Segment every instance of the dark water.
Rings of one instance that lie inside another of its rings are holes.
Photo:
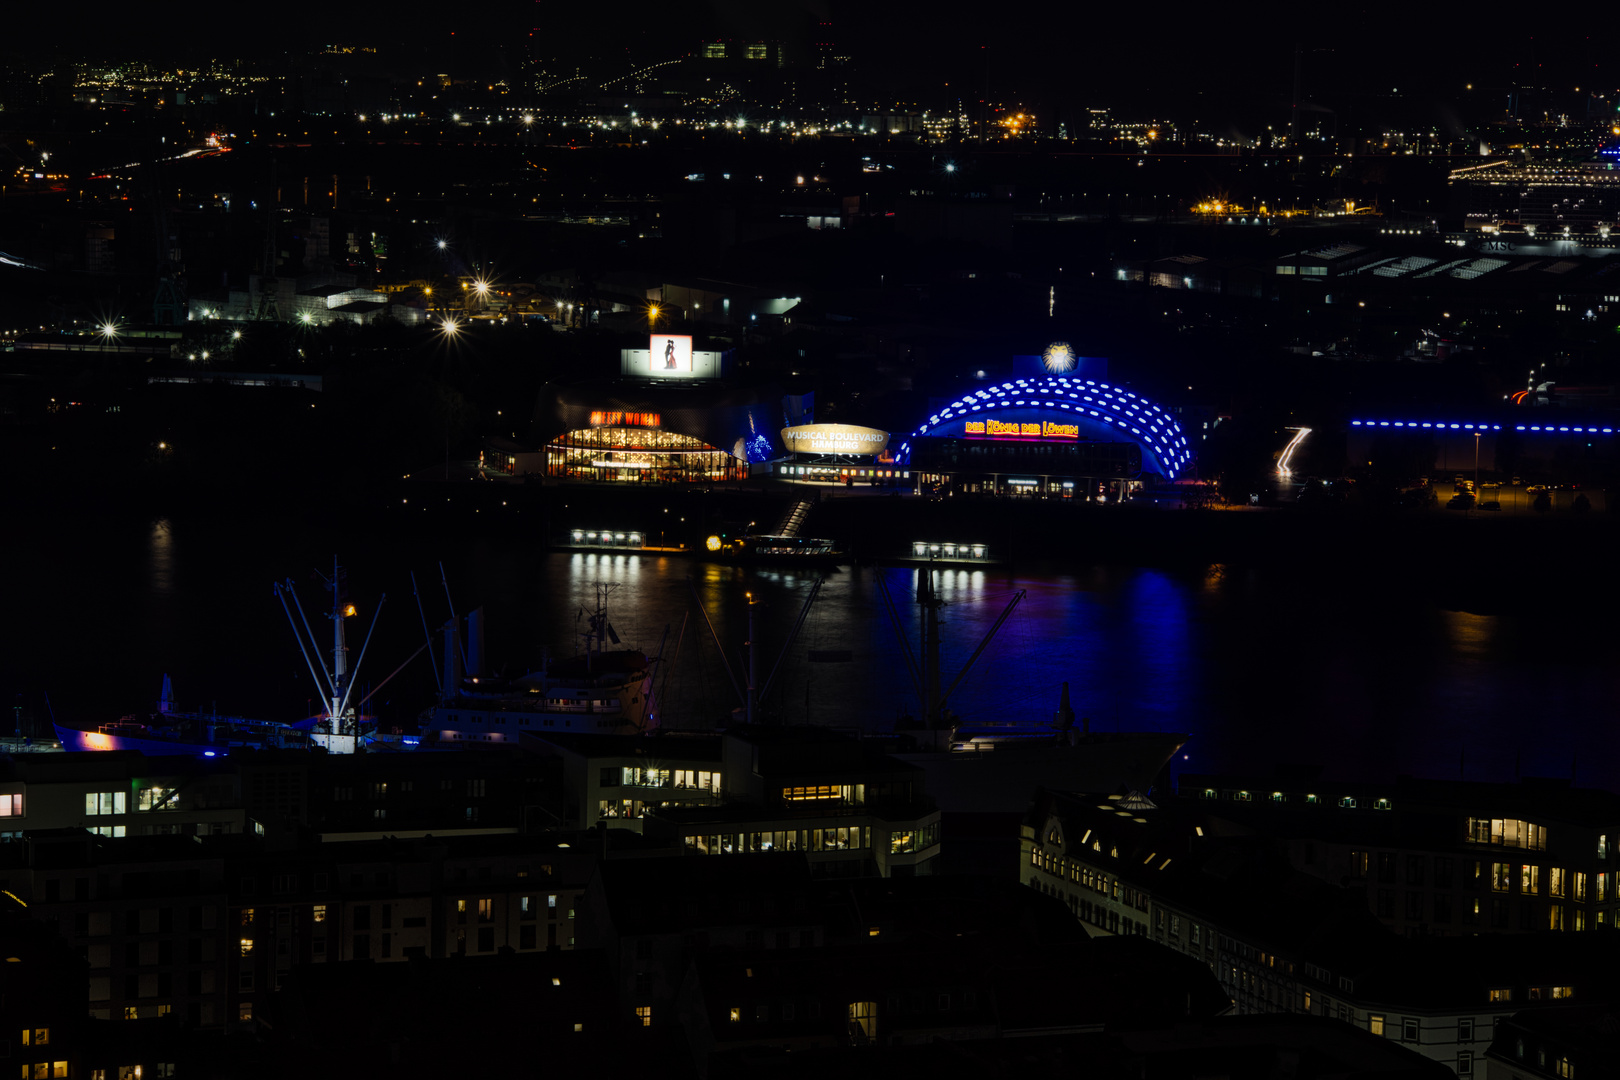
[[[918,633],[914,569],[842,569],[829,574],[794,646],[781,649],[816,573],[737,569],[683,557],[556,553],[512,530],[424,536],[357,524],[319,529],[269,513],[261,519],[54,520],[11,531],[9,569],[0,587],[6,630],[0,681],[5,703],[47,719],[46,693],[59,719],[97,723],[149,706],[166,671],[183,705],[278,719],[304,715],[316,693],[270,584],[292,576],[313,619],[326,599],[311,571],[342,557],[360,616],[348,621],[355,657],[380,595],[387,594],[360,680],[374,687],[423,643],[409,572],[415,569],[430,625],[447,618],[441,559],[459,611],[485,606],[492,662],[518,668],[573,651],[579,609],[591,606],[596,581],[618,584],[610,600],[611,621],[624,642],[656,653],[667,630],[666,722],[696,725],[721,718],[736,704],[720,654],[690,598],[695,583],[739,679],[745,678],[746,590],[755,592],[760,683],[775,673],[764,708],[788,720],[878,730],[917,708],[901,649],[875,580],[884,574],[914,649]],[[1213,565],[1187,572],[1116,566],[941,571],[947,686],[1016,590],[1028,594],[949,702],[964,719],[1048,717],[1066,680],[1077,712],[1099,730],[1178,729],[1192,734],[1179,770],[1269,770],[1278,765],[1319,765],[1332,777],[1426,776],[1510,780],[1517,774],[1568,776],[1574,767],[1581,783],[1620,789],[1616,662],[1620,632],[1575,596],[1511,614],[1479,615],[1440,607],[1410,584],[1324,565],[1319,571]],[[434,681],[424,653],[408,665],[367,706],[386,722],[409,723],[432,699]],[[808,651],[845,650],[849,663],[809,663]]]

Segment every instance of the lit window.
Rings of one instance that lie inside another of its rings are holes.
[[[0,818],[9,817],[23,817],[23,797],[21,793],[13,794],[0,794]]]
[[[253,1017],[253,1006],[251,1002],[243,1002],[239,1004],[238,1019],[243,1022],[252,1021]]]
[[[734,1006],[729,1008],[729,1021],[733,1023],[739,1023],[741,1020],[741,1008]]]
[[[635,1013],[643,1027],[650,1027],[652,1010],[650,1006],[640,1006],[635,1009]]]
[[[1372,1035],[1382,1036],[1385,1034],[1385,1017],[1381,1015],[1369,1015],[1369,1030]]]
[[[876,1002],[853,1002],[848,1005],[848,1019],[851,1030],[858,1028],[865,1040],[873,1040],[876,1035],[876,1016],[877,1006]]]
[[[327,916],[327,912],[326,905],[314,905],[312,909],[312,921],[315,923],[325,923]]]
[[[254,942],[252,938],[240,938],[240,947],[241,955],[245,957],[251,955],[254,946]]]
[[[149,811],[159,809],[176,809],[172,799],[176,793],[176,789],[162,786],[149,786],[141,789],[137,796],[137,808],[141,811]]]
[[[100,793],[85,793],[85,812],[87,816],[122,814],[127,812],[127,795],[123,792],[104,792]]]

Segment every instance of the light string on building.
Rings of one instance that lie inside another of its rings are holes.
[[[1055,376],[1017,379],[975,391],[947,405],[912,432],[910,438],[917,439],[947,420],[995,410],[1018,408],[1040,408],[1071,412],[1131,435],[1154,456],[1167,480],[1172,479],[1192,460],[1182,427],[1165,409],[1134,393],[1096,380]],[[902,444],[899,456],[909,463],[910,441]]]

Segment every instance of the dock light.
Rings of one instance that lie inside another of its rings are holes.
[[[710,535],[704,543],[708,551],[717,551],[721,548],[722,544],[721,538],[717,535]]]

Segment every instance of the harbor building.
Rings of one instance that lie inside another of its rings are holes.
[[[1149,476],[1174,481],[1191,462],[1191,450],[1180,424],[1170,411],[1132,391],[1086,373],[1085,359],[1073,355],[1065,343],[1052,343],[1041,356],[1027,358],[1038,371],[977,389],[939,407],[903,441],[894,458],[913,473],[919,492],[1020,495],[1074,498],[1115,493],[1121,497],[1129,486]]]
[[[485,443],[482,468],[488,474],[627,483],[711,483],[743,480],[780,454],[780,432],[785,423],[783,398],[778,388],[744,386],[728,381],[730,353],[695,350],[689,335],[653,334],[648,349],[622,349],[620,377],[615,380],[546,385],[536,404],[529,443],[520,445],[497,439]]]

